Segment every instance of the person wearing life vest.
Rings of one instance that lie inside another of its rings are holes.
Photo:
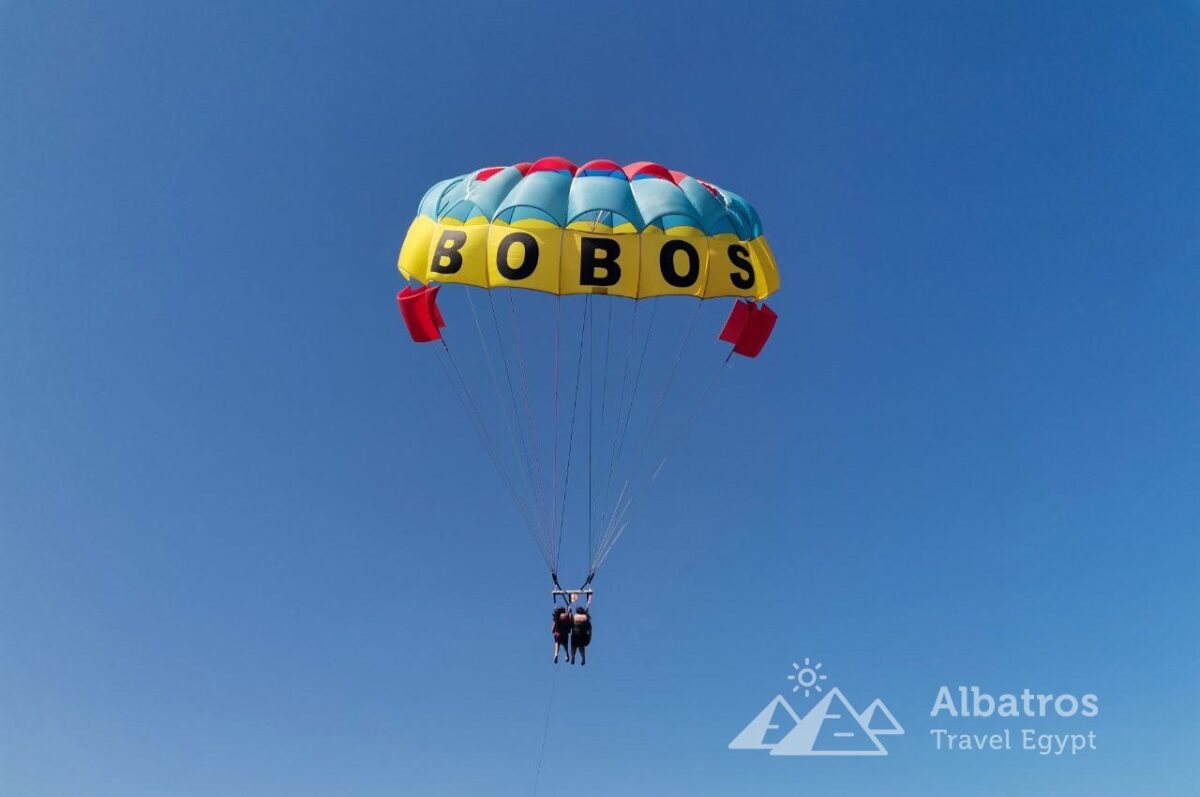
[[[581,662],[581,666],[586,666],[586,648],[590,643],[592,635],[592,624],[587,606],[578,606],[571,618],[572,627],[570,653],[570,663],[574,664],[578,652]]]
[[[560,648],[566,660],[568,656],[569,641],[573,626],[572,617],[566,607],[555,607],[552,618],[552,633],[554,640],[554,647],[553,662],[558,664]]]

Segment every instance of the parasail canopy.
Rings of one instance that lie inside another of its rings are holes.
[[[585,589],[630,524],[649,491],[715,391],[734,354],[753,359],[761,353],[776,325],[777,314],[762,301],[780,287],[777,267],[755,208],[735,193],[648,161],[621,166],[611,160],[594,160],[579,166],[557,156],[528,163],[481,169],[437,183],[427,191],[404,240],[397,266],[410,283],[396,297],[412,341],[432,344],[448,383],[548,566],[556,589],[567,527],[586,528],[586,553],[579,576]],[[459,328],[438,301],[462,296],[461,312],[470,312],[467,335],[478,335],[478,348],[447,341]],[[692,340],[705,306],[727,317],[706,343]],[[732,297],[732,305],[707,300]]]
[[[512,287],[558,294],[602,294],[633,298],[679,295],[703,298],[738,297],[762,300],[779,288],[777,267],[754,208],[737,194],[657,164],[642,161],[622,167],[609,160],[595,160],[578,167],[563,158],[551,157],[528,163],[483,169],[437,183],[426,193],[405,238],[398,265],[405,277],[424,283],[463,284],[485,288]]]

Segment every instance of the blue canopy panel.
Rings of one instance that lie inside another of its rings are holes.
[[[702,228],[706,235],[712,236],[725,233],[737,233],[736,229],[723,202],[699,181],[694,178],[686,176],[677,184],[694,208],[702,224]]]
[[[567,210],[567,222],[588,221],[615,227],[625,223],[631,224],[638,231],[643,230],[644,224],[633,194],[623,172],[618,171],[614,174],[578,176],[571,182]]]
[[[629,185],[646,226],[653,225],[665,230],[678,226],[688,226],[703,230],[701,214],[677,185],[670,180],[649,176],[640,179],[636,179]]]
[[[479,216],[491,222],[499,205],[511,190],[524,177],[516,167],[509,167],[483,169],[466,176],[463,183],[461,196],[456,192],[452,195],[455,200],[453,205],[445,207],[441,219],[450,218],[464,223]],[[452,198],[448,194],[447,201]]]
[[[728,209],[735,226],[735,230],[742,240],[750,240],[762,236],[762,226],[758,214],[750,204],[742,197],[732,192],[722,189],[718,190]]]
[[[437,220],[440,216],[440,210],[443,198],[447,191],[461,182],[464,178],[460,176],[441,181],[432,186],[424,195],[418,207],[419,214]]]
[[[499,220],[509,223],[528,218],[541,219],[552,222],[561,227],[566,227],[568,199],[572,178],[571,174],[558,171],[539,171],[527,175],[516,184],[499,205],[493,217],[493,221]]]

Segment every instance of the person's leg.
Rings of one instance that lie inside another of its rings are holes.
[[[559,654],[560,648],[560,641],[557,639],[555,639],[554,644],[553,662],[558,663]]]
[[[569,662],[574,665],[575,659],[577,648],[574,637],[572,635],[570,642],[570,647]]]
[[[586,645],[580,648],[581,666],[586,666]]]

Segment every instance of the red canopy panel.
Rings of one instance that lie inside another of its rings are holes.
[[[670,182],[674,181],[670,171],[663,166],[654,162],[644,161],[640,161],[625,166],[624,171],[629,180],[633,180],[641,176],[647,176],[666,180]]]
[[[474,180],[477,182],[485,182],[491,177],[503,170],[506,167],[500,166],[496,166],[483,169],[476,173]]]
[[[564,158],[556,156],[552,156],[542,158],[532,164],[525,174],[530,174],[543,171],[558,172],[564,171],[573,176],[574,176],[577,170],[577,166],[570,161]]]

